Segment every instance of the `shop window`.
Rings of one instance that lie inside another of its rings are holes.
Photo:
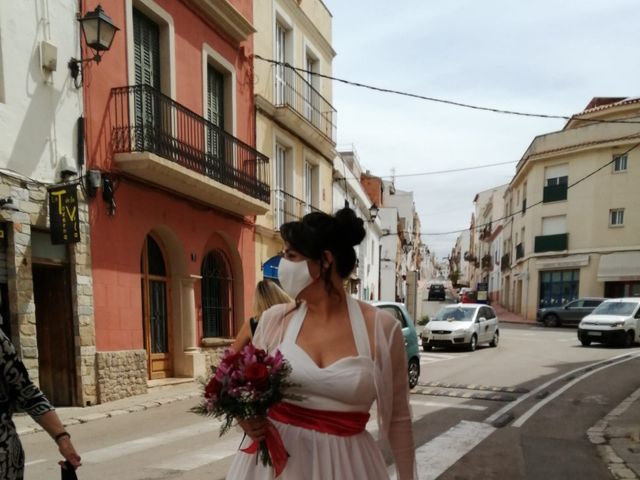
[[[574,270],[544,271],[540,273],[540,285],[539,306],[540,308],[564,305],[578,297],[579,289],[579,276],[580,270]]]

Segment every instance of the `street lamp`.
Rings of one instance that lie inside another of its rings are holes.
[[[90,61],[100,62],[102,53],[110,49],[112,43],[116,32],[119,30],[113,23],[110,17],[106,15],[100,4],[94,11],[87,12],[84,17],[79,19],[86,45],[95,52],[93,56],[85,59],[77,59],[73,58],[67,63],[76,88],[80,88],[82,84],[82,80],[78,84],[78,78],[81,73],[81,64]]]
[[[369,209],[370,218],[370,222],[372,222],[376,219],[379,212],[379,209],[374,202],[372,204]]]

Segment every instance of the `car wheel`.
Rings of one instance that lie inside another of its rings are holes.
[[[635,333],[632,331],[628,331],[625,336],[623,340],[623,347],[626,348],[632,347],[634,343],[635,337]]]
[[[423,342],[423,349],[425,352],[432,351],[433,347],[433,346]]]
[[[545,316],[543,320],[546,327],[556,327],[560,326],[560,324],[558,316],[554,314],[549,314]]]
[[[477,338],[475,334],[473,335],[472,335],[471,339],[468,345],[468,350],[472,352],[476,350],[477,344]]]
[[[412,358],[409,362],[408,369],[408,374],[409,388],[411,389],[415,387],[418,383],[419,378],[420,374],[420,366],[419,362],[416,358]]]
[[[496,329],[496,331],[493,336],[492,341],[488,344],[492,347],[497,347],[499,343],[499,333]]]
[[[587,338],[584,338],[580,339],[580,341],[583,346],[590,346],[591,342],[591,340]]]

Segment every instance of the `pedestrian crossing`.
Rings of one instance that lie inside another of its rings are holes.
[[[463,353],[454,354],[436,353],[420,352],[420,364],[423,365],[431,364],[440,362],[445,361],[453,360],[463,358],[469,354]]]

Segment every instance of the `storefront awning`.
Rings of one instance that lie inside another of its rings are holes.
[[[619,252],[603,255],[600,258],[597,276],[598,281],[606,282],[607,281],[631,281],[640,280],[640,251],[631,251],[629,252]]]
[[[263,277],[266,279],[278,280],[278,268],[281,258],[280,254],[272,257],[264,263],[262,267],[263,269]]]

